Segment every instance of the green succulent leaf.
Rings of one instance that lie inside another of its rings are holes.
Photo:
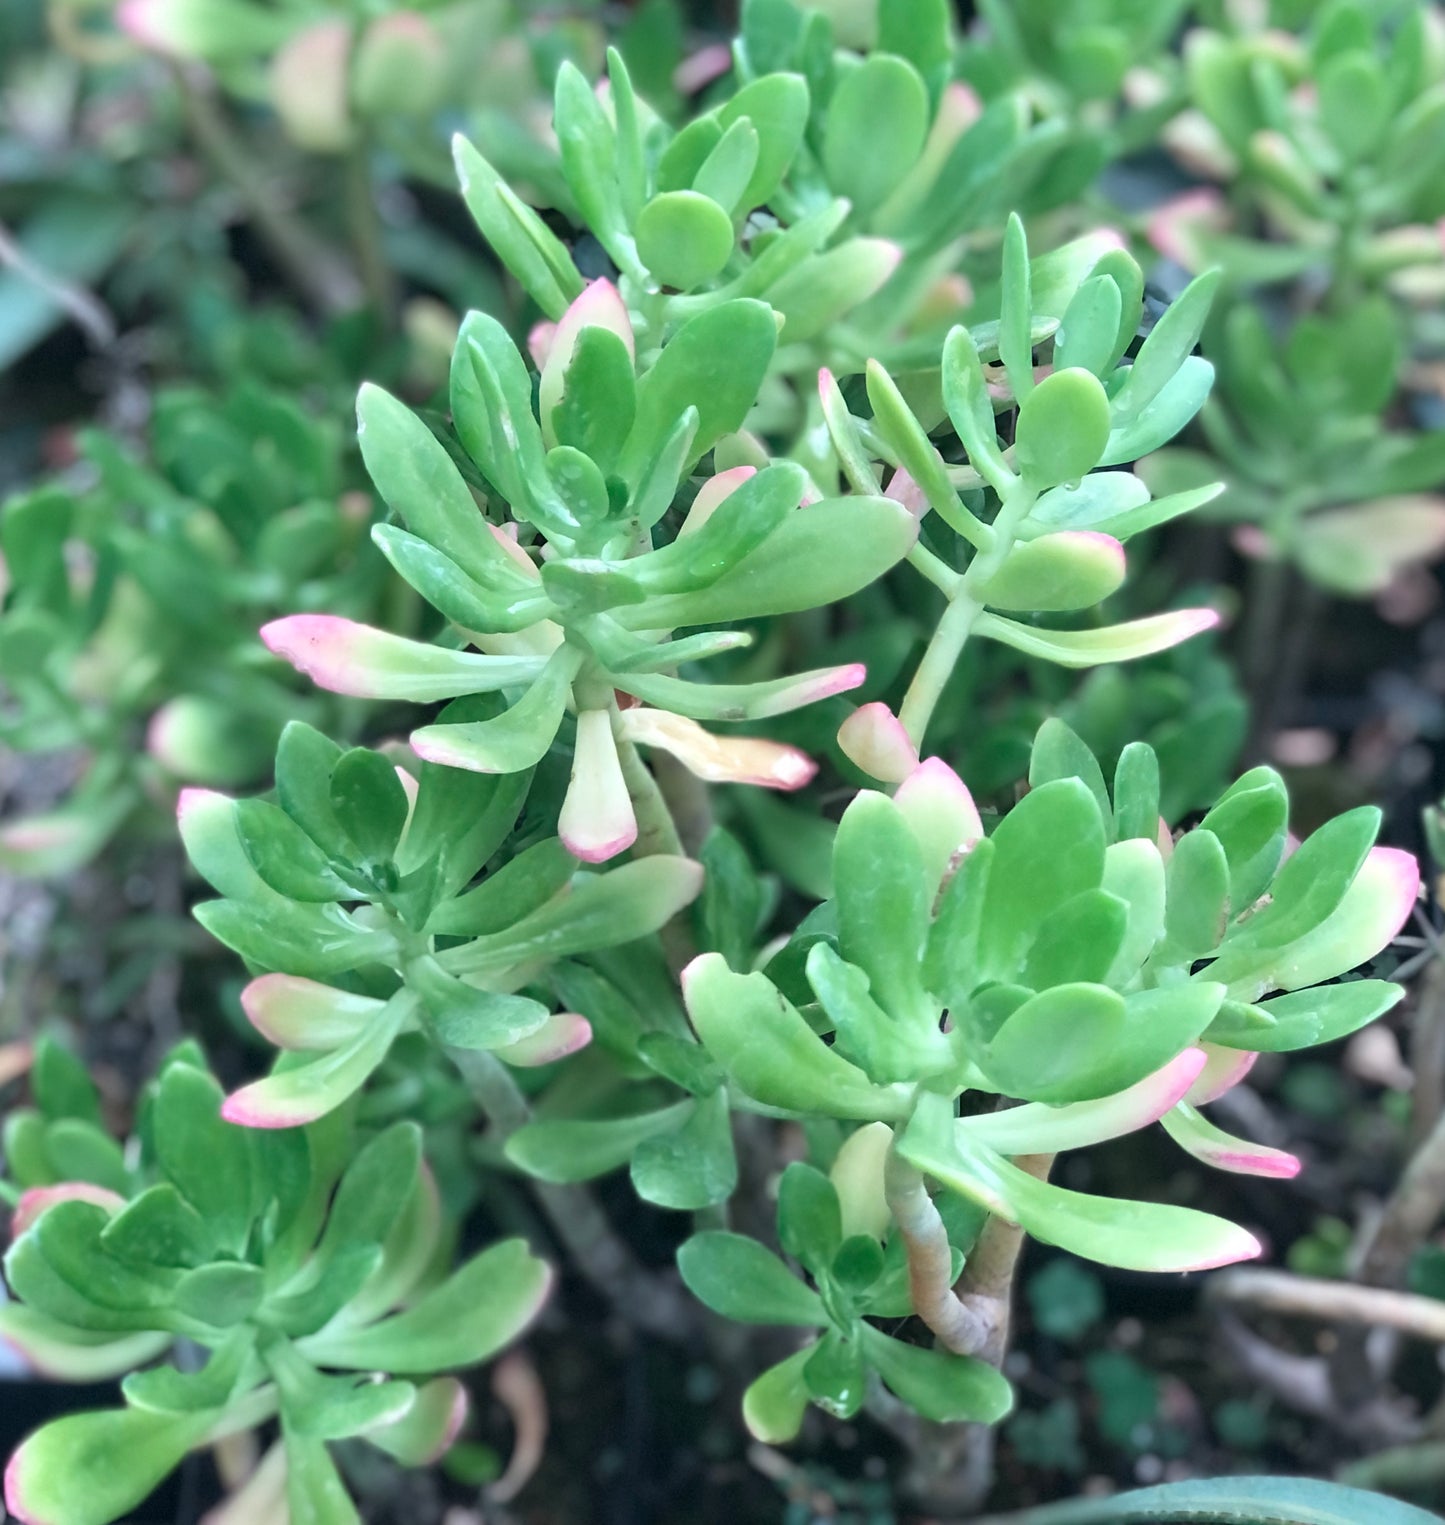
[[[876,53],[841,76],[828,103],[823,132],[823,167],[832,190],[852,201],[856,215],[865,216],[882,202],[916,161],[923,147],[929,119],[927,92],[919,73],[903,58]]]
[[[220,1418],[220,1413],[164,1414],[138,1409],[124,1409],[70,1415],[49,1423],[29,1437],[11,1459],[6,1475],[6,1503],[23,1521],[64,1521],[68,1525],[109,1525],[139,1506]]]
[[[1027,482],[1041,490],[1079,479],[1101,462],[1110,437],[1110,404],[1100,381],[1082,367],[1054,371],[1028,394],[1020,409],[1016,427],[1015,450],[1018,464]]]
[[[830,1266],[842,1243],[842,1222],[838,1193],[826,1174],[803,1162],[795,1161],[784,1171],[778,1186],[778,1224],[779,1242],[784,1252],[808,1267],[816,1277]]]
[[[906,1105],[902,1088],[874,1085],[864,1071],[830,1048],[763,974],[733,974],[715,953],[696,958],[684,973],[684,995],[692,1022],[708,1051],[744,1093],[767,1105],[793,1111],[872,1120],[898,1116]]]
[[[552,1271],[518,1238],[502,1242],[481,1253],[404,1310],[364,1329],[339,1324],[298,1342],[297,1349],[316,1364],[366,1371],[381,1370],[409,1377],[459,1369],[485,1361],[517,1337],[534,1318],[550,1290]]]
[[[705,1231],[686,1241],[678,1251],[678,1268],[688,1289],[711,1310],[737,1322],[808,1327],[824,1325],[828,1320],[820,1299],[789,1271],[782,1262],[754,1239],[725,1231]]]
[[[596,1178],[626,1164],[645,1140],[677,1130],[690,1116],[693,1109],[690,1101],[684,1100],[667,1107],[641,1113],[598,1119],[545,1119],[524,1124],[506,1141],[506,1158],[528,1174],[546,1182],[567,1183]]]
[[[1040,1182],[981,1145],[973,1145],[951,1131],[951,1111],[944,1105],[921,1107],[897,1146],[911,1164],[1043,1241],[1104,1264],[1154,1272],[1202,1269],[1256,1256],[1261,1248],[1253,1236],[1227,1221],[1187,1208],[1090,1196]]]
[[[722,437],[741,428],[756,399],[774,353],[778,331],[770,307],[754,300],[734,300],[717,305],[688,320],[664,347],[657,360],[638,384],[636,419],[618,465],[619,474],[630,482],[639,483],[645,466],[657,455],[664,441],[687,407],[697,409],[698,423],[685,464],[691,466]]]
[[[632,1155],[631,1180],[639,1196],[657,1205],[678,1210],[698,1210],[727,1200],[736,1189],[738,1177],[726,1090],[720,1087],[694,1101],[689,1114],[675,1130],[651,1134],[638,1144]]]
[[[862,1350],[867,1363],[875,1369],[894,1394],[926,1418],[943,1423],[966,1422],[994,1424],[1007,1415],[1013,1404],[1013,1390],[999,1371],[981,1360],[907,1344],[866,1325],[862,1332]]]
[[[714,279],[723,269],[734,250],[734,229],[728,211],[709,195],[697,190],[675,190],[658,194],[641,209],[636,226],[638,256],[660,284],[681,291],[689,291]]]
[[[754,1438],[766,1444],[783,1444],[796,1438],[811,1398],[803,1373],[817,1346],[811,1342],[802,1349],[770,1368],[753,1381],[744,1393],[742,1408],[745,1425]]]

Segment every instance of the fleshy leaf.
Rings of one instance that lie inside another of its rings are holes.
[[[10,1514],[24,1525],[109,1525],[139,1505],[204,1435],[219,1416],[211,1412],[168,1416],[134,1408],[67,1415],[32,1434],[12,1456],[5,1472],[5,1501]]]
[[[1207,1057],[1200,1048],[1189,1048],[1151,1075],[1124,1090],[1101,1099],[1058,1106],[1035,1102],[960,1119],[954,1127],[972,1141],[986,1145],[1003,1156],[1056,1151],[1085,1147],[1133,1132],[1158,1120],[1184,1098],[1202,1070]]]
[[[820,1299],[774,1255],[754,1239],[725,1231],[704,1231],[687,1240],[678,1251],[678,1268],[688,1289],[711,1310],[740,1323],[806,1326],[823,1326],[827,1317]]]
[[[228,1121],[244,1127],[287,1128],[310,1123],[334,1110],[358,1090],[386,1056],[394,1038],[410,1014],[412,997],[395,998],[349,1044],[241,1088],[228,1097],[221,1113]]]
[[[381,1370],[408,1377],[458,1369],[484,1362],[517,1337],[536,1316],[551,1287],[552,1271],[519,1239],[511,1239],[485,1250],[403,1311],[365,1329],[339,1324],[298,1342],[297,1349],[319,1364],[358,1370]]]
[[[1107,663],[1134,660],[1166,650],[1219,624],[1219,615],[1212,609],[1191,609],[1145,617],[1119,625],[1068,631],[1046,630],[1026,626],[987,612],[978,617],[976,631],[1029,654],[1075,669]]]
[[[373,699],[401,699],[421,703],[530,683],[540,675],[546,662],[540,656],[488,656],[453,650],[392,635],[335,615],[292,615],[266,624],[260,633],[268,648],[329,691]]]
[[[1253,1235],[1225,1220],[1188,1208],[1097,1197],[1042,1183],[983,1146],[972,1144],[949,1130],[951,1108],[939,1097],[940,1107],[921,1108],[897,1147],[914,1166],[1042,1240],[1087,1258],[1128,1269],[1161,1272],[1201,1270],[1258,1256],[1262,1248]]]
[[[729,970],[719,954],[705,954],[694,960],[683,973],[683,993],[690,1018],[705,1046],[743,1091],[762,1103],[791,1110],[867,1120],[898,1117],[906,1106],[904,1088],[875,1086],[862,1071],[827,1045],[763,974],[738,975]]]
[[[894,1394],[927,1419],[945,1423],[965,1421],[992,1424],[1003,1418],[1013,1406],[1013,1392],[1007,1380],[996,1368],[978,1359],[912,1345],[893,1339],[871,1326],[864,1326],[862,1333],[863,1353],[868,1363],[874,1367]]]
[[[1205,1163],[1229,1172],[1285,1179],[1293,1178],[1300,1171],[1300,1160],[1292,1154],[1264,1145],[1254,1144],[1231,1135],[1212,1124],[1193,1107],[1183,1102],[1162,1117],[1162,1122],[1166,1132],[1187,1152]]]

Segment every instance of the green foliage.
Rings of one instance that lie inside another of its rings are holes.
[[[518,1239],[500,1243],[438,1281],[431,1268],[446,1231],[435,1186],[422,1164],[420,1128],[404,1121],[367,1137],[349,1117],[283,1133],[242,1129],[222,1119],[222,1091],[191,1048],[171,1055],[144,1098],[139,1133],[113,1186],[100,1193],[73,1179],[51,1186],[19,1173],[15,1239],[5,1259],[6,1278],[17,1299],[0,1311],[5,1338],[58,1374],[88,1379],[124,1375],[125,1409],[72,1415],[40,1428],[17,1452],[7,1474],[7,1503],[20,1517],[109,1521],[132,1509],[194,1447],[217,1435],[279,1417],[295,1512],[317,1486],[336,1494],[338,1510],[349,1506],[322,1443],[360,1435],[413,1466],[441,1453],[455,1434],[465,1410],[464,1391],[445,1372],[486,1359],[522,1332],[547,1292],[551,1273]],[[180,1339],[206,1352],[205,1364],[134,1367],[169,1350]],[[60,1127],[51,1094],[45,1127]],[[85,1111],[87,1097],[76,1093],[68,1103]],[[396,1373],[383,1382],[359,1374]]]
[[[1399,999],[1400,989],[1373,980],[1315,990],[1392,936],[1415,897],[1413,860],[1371,845],[1378,817],[1362,810],[1323,827],[1281,866],[1287,805],[1282,782],[1267,768],[1245,775],[1164,860],[1153,835],[1120,836],[1120,821],[1152,824],[1157,772],[1145,767],[1121,769],[1112,796],[1090,752],[1059,722],[1049,722],[1035,741],[1031,792],[985,837],[966,789],[936,760],[920,766],[893,798],[864,791],[844,814],[834,847],[834,930],[808,949],[802,1010],[765,974],[732,975],[714,953],[698,958],[683,981],[695,1030],[735,1085],[758,1103],[792,1112],[899,1125],[897,1153],[940,1184],[1082,1256],[1135,1269],[1183,1269],[1255,1254],[1253,1237],[1189,1208],[1103,1200],[1038,1182],[1008,1160],[1114,1137],[1159,1119],[1185,1150],[1230,1169],[1280,1176],[1298,1168],[1288,1156],[1221,1135],[1195,1109],[1230,1084],[1228,1050],[1297,1047],[1343,1035]],[[957,1119],[950,1098],[975,1090],[1020,1099],[1028,1106]],[[1136,811],[1130,790],[1148,789],[1149,809]],[[768,968],[793,968],[784,949]]]
[[[997,1422],[1012,1404],[1009,1386],[995,1370],[981,1361],[911,1345],[881,1332],[867,1317],[889,1317],[907,1264],[896,1236],[882,1247],[868,1233],[843,1237],[839,1197],[830,1180],[811,1166],[795,1162],[782,1176],[777,1227],[784,1250],[805,1269],[819,1291],[815,1294],[773,1254],[746,1236],[718,1231],[698,1233],[679,1250],[679,1268],[690,1291],[715,1312],[741,1322],[797,1326],[822,1330],[813,1340],[754,1380],[743,1397],[743,1417],[754,1437],[775,1444],[794,1438],[810,1402],[838,1418],[852,1418],[862,1406],[870,1373],[923,1416],[938,1421]]]
[[[12,580],[0,619],[0,669],[11,701],[0,718],[0,738],[24,753],[78,752],[84,768],[71,796],[44,813],[12,819],[0,831],[0,863],[15,873],[62,874],[84,863],[175,784],[235,785],[263,777],[285,717],[298,711],[318,720],[343,720],[344,711],[299,698],[266,662],[254,635],[257,622],[300,602],[364,614],[378,607],[385,567],[365,539],[371,500],[353,488],[354,468],[335,425],[251,381],[226,394],[174,387],[158,397],[145,461],[116,436],[94,429],[80,438],[85,488],[47,484],[11,498],[0,513],[0,543]]]
[[[1256,531],[1240,542],[1251,555],[1287,561],[1328,592],[1354,598],[1376,595],[1405,570],[1436,558],[1445,542],[1445,509],[1436,496],[1445,437],[1437,425],[1418,433],[1393,426],[1410,325],[1441,294],[1442,252],[1425,227],[1439,216],[1445,76],[1434,7],[1410,5],[1391,17],[1379,8],[1343,0],[1294,30],[1265,26],[1199,27],[1189,37],[1183,60],[1191,108],[1165,132],[1165,141],[1211,178],[1232,180],[1230,206],[1211,189],[1184,196],[1155,211],[1151,234],[1157,246],[1190,268],[1222,264],[1228,296],[1206,335],[1205,351],[1219,368],[1221,386],[1202,420],[1206,452],[1167,450],[1143,469],[1156,489],[1223,477],[1228,485],[1217,512]],[[1291,289],[1324,292],[1286,322]]]
[[[56,33],[126,69],[143,49],[183,65],[141,148],[111,143],[86,170],[86,209],[19,200],[20,249],[59,280],[102,280],[117,260],[129,161],[177,163],[181,118],[222,180],[155,225],[144,273],[105,285],[125,320],[154,308],[210,383],[163,385],[144,433],[83,431],[77,467],[11,498],[1,515],[0,739],[23,754],[77,754],[81,778],[59,807],[0,825],[0,867],[63,876],[173,801],[190,865],[216,892],[193,915],[246,969],[240,1009],[276,1057],[227,1096],[192,1043],[162,1061],[122,1146],[85,1066],[47,1037],[2,1139],[14,1222],[0,1332],[39,1369],[78,1381],[122,1380],[123,1407],[57,1419],[24,1442],[6,1477],[16,1517],[102,1525],[131,1511],[193,1449],[279,1420],[279,1436],[234,1507],[301,1520],[358,1521],[366,1443],[407,1467],[438,1460],[466,1409],[457,1371],[488,1359],[530,1324],[553,1274],[518,1238],[456,1260],[490,1171],[528,1190],[580,1270],[640,1325],[670,1316],[585,1185],[614,1171],[671,1220],[682,1284],[718,1317],[792,1331],[750,1370],[742,1417],[765,1446],[793,1441],[809,1408],[994,1425],[1010,1411],[993,1240],[1017,1229],[1063,1251],[1025,1284],[1035,1331],[1076,1350],[1090,1425],[1120,1448],[1172,1448],[1155,1371],[1100,1340],[1103,1283],[1068,1255],[1134,1271],[1195,1272],[1260,1253],[1253,1234],[1197,1207],[1095,1195],[1050,1182],[1040,1159],[1160,1127],[1195,1159],[1235,1173],[1289,1178],[1295,1157],[1224,1133],[1205,1112],[1255,1060],[1348,1037],[1398,1003],[1400,986],[1361,976],[1414,908],[1419,872],[1362,807],[1293,842],[1285,781],[1267,765],[1230,780],[1250,715],[1207,631],[1227,601],[1190,592],[1154,533],[1201,508],[1333,593],[1371,595],[1443,544],[1440,434],[1413,429],[1401,380],[1422,349],[1410,317],[1440,291],[1441,53],[1430,8],[1279,7],[984,0],[966,37],[942,0],[746,0],[732,48],[696,53],[673,0],[552,18],[504,2],[273,8],[246,0],[138,0],[82,23],[56,0]],[[1043,1507],[1048,1520],[1417,1518],[1329,1485],[1244,1478]],[[1123,233],[1098,223],[1106,167],[1157,141],[1233,190],[1119,218],[1193,275],[1162,302]],[[321,321],[237,314],[218,216],[236,216]],[[85,298],[19,264],[0,280],[0,355],[20,354]],[[1010,1420],[1015,1455],[1032,1468],[1085,1472],[1076,1394]],[[1296,1269],[1342,1275],[1350,1232],[1330,1219],[1287,1251]],[[467,249],[417,190],[454,181],[490,253]],[[1280,1082],[1302,1111],[1338,1111],[1336,1071],[1304,1063]],[[359,375],[356,462],[331,401]],[[1285,618],[1267,603],[1256,654],[1268,667]],[[776,1180],[776,1236],[757,1233],[762,1177]],[[472,1486],[499,1469],[490,1451],[454,1459]],[[216,996],[215,958],[186,999]]]

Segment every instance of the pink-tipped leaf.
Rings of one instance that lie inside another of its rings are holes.
[[[1182,1099],[1194,1106],[1204,1105],[1216,1100],[1244,1079],[1257,1061],[1258,1053],[1230,1048],[1203,1041],[1199,1046],[1206,1055],[1206,1063]]]
[[[497,1056],[509,1064],[521,1067],[536,1067],[552,1063],[584,1048],[591,1041],[592,1029],[587,1019],[575,1013],[559,1012],[551,1015],[537,1031],[525,1038],[495,1050]]]
[[[260,633],[265,645],[325,690],[363,698],[408,700],[423,703],[530,683],[541,673],[544,663],[539,656],[496,657],[458,651],[401,637],[335,615],[289,615],[263,626]]]
[[[679,538],[696,532],[708,521],[724,501],[746,481],[755,475],[757,468],[750,465],[740,465],[718,473],[709,479],[698,492],[678,532]]]
[[[972,848],[984,835],[980,816],[969,790],[953,769],[937,757],[924,760],[901,784],[893,800],[921,848],[930,884],[939,884],[956,856]]]
[[[626,850],[637,839],[637,821],[617,752],[611,717],[607,710],[581,710],[578,715],[571,780],[559,816],[558,834],[570,853],[585,862],[604,862]]]
[[[837,740],[844,754],[867,775],[886,783],[902,783],[919,765],[918,752],[900,721],[884,703],[874,702],[862,706],[841,725]]]
[[[1043,1241],[1101,1263],[1139,1271],[1176,1272],[1206,1269],[1252,1258],[1262,1252],[1260,1242],[1243,1228],[1212,1215],[1179,1206],[1096,1197],[1048,1184],[1013,1165],[993,1150],[973,1142],[952,1129],[952,1107],[942,1098],[925,1099],[899,1145],[900,1152],[916,1167]]]
[[[303,1126],[329,1113],[357,1092],[386,1056],[395,1037],[412,1015],[413,999],[404,991],[389,1002],[348,1045],[288,1068],[282,1069],[229,1095],[220,1114],[228,1121],[241,1126],[267,1129]]]
[[[1135,1132],[1161,1119],[1180,1103],[1206,1064],[1206,1056],[1201,1048],[1188,1048],[1152,1075],[1115,1095],[1098,1100],[1059,1106],[1031,1103],[961,1119],[954,1126],[963,1137],[1008,1156],[1082,1148]]]
[[[1187,1103],[1182,1103],[1161,1118],[1165,1131],[1186,1151],[1204,1163],[1228,1172],[1282,1179],[1292,1179],[1301,1169],[1299,1158],[1288,1152],[1238,1138],[1218,1128]]]
[[[692,720],[660,710],[640,707],[621,712],[620,733],[638,745],[668,751],[696,776],[710,782],[749,784],[786,791],[799,789],[812,780],[818,765],[795,747],[758,738],[714,736]]]
[[[112,1214],[125,1207],[125,1199],[112,1190],[85,1181],[69,1181],[51,1185],[34,1187],[23,1192],[13,1211],[11,1222],[11,1236],[17,1239],[33,1225],[47,1208],[57,1202],[73,1200],[88,1202]]]
[[[286,1050],[329,1051],[354,1042],[383,1010],[386,1003],[296,976],[272,972],[252,980],[241,992],[241,1006],[251,1024],[274,1045]]]

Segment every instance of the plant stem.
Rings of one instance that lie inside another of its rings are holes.
[[[345,162],[345,198],[348,226],[367,301],[384,327],[390,329],[395,321],[396,297],[395,279],[384,252],[381,221],[378,213],[370,167],[369,146],[364,138],[347,151]]]
[[[952,1426],[924,1426],[914,1447],[907,1485],[910,1492],[932,1510],[970,1515],[988,1495],[993,1483],[996,1428],[981,1423]],[[988,1219],[967,1261],[957,1298],[978,1317],[985,1331],[974,1353],[996,1366],[1001,1366],[1007,1351],[1014,1277],[1025,1239],[1022,1229],[995,1214]],[[1018,1156],[1013,1163],[1041,1181],[1047,1179],[1055,1155]]]
[[[910,1297],[914,1310],[947,1350],[963,1355],[977,1354],[987,1342],[991,1329],[979,1311],[955,1295],[952,1285],[952,1251],[943,1222],[927,1190],[922,1174],[890,1147],[885,1162],[885,1197],[907,1252]]]
[[[914,746],[921,750],[923,739],[943,689],[961,656],[975,621],[983,608],[972,599],[960,592],[953,597],[938,624],[911,682],[900,710],[900,721]]]
[[[1288,1272],[1248,1268],[1235,1268],[1218,1273],[1208,1283],[1207,1294],[1216,1301],[1243,1303],[1268,1312],[1394,1329],[1432,1343],[1445,1341],[1445,1302],[1420,1295],[1296,1275]]]
[[[632,851],[638,857],[657,855],[685,856],[685,850],[664,797],[653,775],[642,762],[635,745],[629,738],[618,736],[616,742],[619,761],[638,825],[638,835]]]
[[[993,1365],[1000,1366],[1007,1351],[1010,1328],[1013,1285],[1019,1257],[1025,1242],[1024,1231],[1017,1225],[993,1214],[987,1221],[967,1262],[961,1284],[964,1295],[990,1305],[993,1310],[991,1339],[979,1354]],[[1020,1155],[1013,1160],[1014,1165],[1040,1181],[1048,1180],[1055,1154]]]
[[[205,88],[197,84],[182,66],[174,70],[189,126],[201,150],[218,173],[231,184],[283,274],[310,303],[324,313],[346,312],[360,303],[362,291],[355,275],[342,259],[273,196],[268,182]]]
[[[1436,955],[1430,962],[1419,982],[1410,1043],[1411,1068],[1415,1077],[1411,1126],[1413,1143],[1418,1147],[1434,1132],[1445,1110],[1445,958]]]
[[[615,1232],[590,1194],[583,1186],[532,1181],[528,1182],[561,1245],[573,1259],[582,1275],[625,1320],[648,1333],[677,1342],[686,1342],[696,1321],[694,1311],[677,1287],[641,1267]],[[503,1141],[531,1119],[529,1104],[502,1062],[489,1052],[447,1047],[447,1052],[466,1082],[475,1101]]]
[[[992,543],[978,553],[949,592],[949,604],[937,626],[907,692],[900,710],[900,721],[915,747],[920,749],[937,703],[961,656],[974,625],[984,606],[978,595],[1003,564],[1016,543],[1019,528],[1038,498],[1036,490],[1016,478],[1003,500],[992,526]],[[936,584],[939,579],[925,571]]]

